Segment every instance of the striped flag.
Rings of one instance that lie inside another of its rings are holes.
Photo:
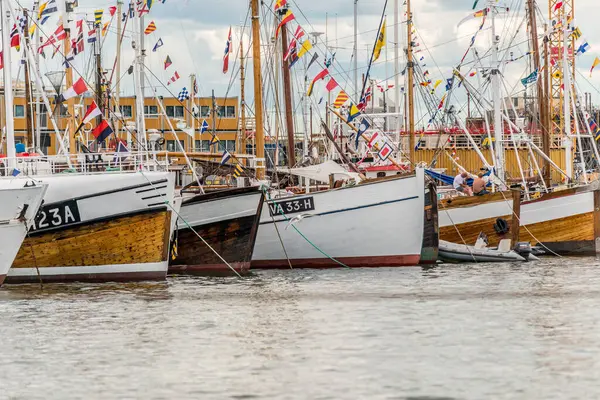
[[[101,24],[104,11],[105,10],[99,9],[94,12],[95,24],[95,25],[99,25]]]
[[[237,164],[232,175],[235,178],[239,178],[242,174],[244,172],[244,168],[240,165],[242,164]]]
[[[339,109],[342,106],[349,100],[349,96],[342,90],[338,95],[335,101],[334,100],[333,106],[335,109]]]
[[[167,84],[168,85],[175,82],[180,79],[180,76],[177,71],[176,71],[173,76],[172,76]]]
[[[223,72],[225,75],[228,71],[229,65],[229,56],[231,52],[232,35],[231,28],[230,26],[228,37],[226,44],[226,47],[224,52],[223,65]]]
[[[147,27],[144,32],[147,35],[155,31],[156,30],[156,26],[154,21],[152,21]]]

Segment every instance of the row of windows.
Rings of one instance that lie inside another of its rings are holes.
[[[165,106],[165,110],[168,117],[175,118],[183,118],[185,114],[185,106]],[[236,107],[234,106],[217,107],[217,116],[225,118],[236,118]],[[155,105],[144,105],[144,111],[145,115],[150,117],[159,115],[159,107]],[[123,118],[131,118],[133,115],[133,107],[130,105],[122,105],[120,108]],[[200,106],[200,116],[206,118],[211,116],[210,107],[206,106]]]
[[[218,145],[213,145],[213,148],[211,150],[210,142],[209,140],[195,140],[195,146],[194,151],[199,152],[217,152],[223,152],[226,150],[231,153],[235,152],[235,140],[223,140],[219,141]],[[167,140],[166,145],[166,151],[180,151],[181,147],[177,145],[176,140]],[[185,148],[185,140],[179,140],[183,148]]]

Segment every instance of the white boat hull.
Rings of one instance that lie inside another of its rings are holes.
[[[289,262],[293,268],[403,266],[418,265],[423,245],[424,219],[424,172],[418,168],[416,176],[401,177],[350,187],[268,201],[263,205],[257,239],[252,260],[252,268],[289,268]],[[276,207],[276,203],[284,208],[284,216]],[[312,205],[314,209],[303,211]]]
[[[174,180],[172,174],[165,172],[139,172],[90,175],[58,175],[36,178],[48,184],[44,205],[37,216],[29,235],[6,279],[6,283],[51,282],[86,281],[95,282],[145,280],[161,280],[167,277],[170,238],[175,227],[171,210],[166,204],[180,206],[174,199]]]
[[[38,184],[34,186],[24,187],[25,183],[31,183],[22,179],[17,181],[0,180],[0,284],[2,285],[25,238],[28,230],[42,202],[47,186]]]

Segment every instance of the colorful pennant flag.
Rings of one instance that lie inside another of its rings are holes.
[[[237,164],[232,175],[235,179],[240,178],[244,171],[244,168],[240,165],[242,164]]]
[[[361,112],[356,105],[352,103],[349,109],[347,120],[348,123],[352,122],[355,118],[361,114]]]
[[[209,128],[209,126],[206,120],[203,120],[203,122],[200,128],[200,133],[202,133],[206,132]]]
[[[189,92],[185,86],[180,92],[178,95],[178,99],[181,103],[182,102],[186,100],[189,99]]]
[[[223,62],[223,74],[225,74],[228,72],[229,64],[229,56],[231,52],[232,36],[232,32],[230,27],[224,53]]]
[[[283,26],[287,23],[290,22],[295,19],[295,17],[293,13],[289,10],[288,10],[281,20],[277,27],[275,35],[276,40],[277,39],[280,31]]]
[[[336,88],[337,86],[338,88],[338,84],[334,78],[332,77],[329,81],[326,86],[326,89],[329,93],[330,92]]]
[[[95,101],[93,101],[91,105],[88,108],[83,118],[82,123],[86,124],[90,122],[95,118],[99,116],[102,116],[102,112],[98,106],[97,105]]]
[[[157,42],[154,46],[152,51],[155,52],[156,52],[158,48],[162,47],[164,43],[163,42],[161,38],[159,38]]]
[[[82,76],[75,83],[75,84],[57,97],[57,103],[60,103],[77,96],[82,94],[88,91],[88,88]]]
[[[596,66],[597,67],[600,63],[600,58],[596,57],[594,61],[590,70],[590,78],[592,75],[592,73]]]
[[[94,12],[95,21],[95,25],[98,26],[101,24],[104,11],[105,10],[99,9]]]
[[[152,21],[146,28],[144,32],[147,36],[156,30],[156,25],[154,21]]]
[[[342,90],[338,95],[333,104],[334,109],[338,109],[342,106],[349,100],[349,96]]]
[[[220,162],[220,166],[222,166],[226,164],[231,158],[231,155],[226,149],[223,154]]]
[[[329,75],[329,72],[327,68],[324,68],[320,73],[316,75],[309,86],[307,93],[307,96],[311,96],[313,91],[314,86],[316,82],[323,79]]]
[[[173,76],[172,76],[167,84],[168,85],[175,82],[181,78],[176,70]]]
[[[168,54],[164,62],[164,70],[165,70],[170,66],[172,65],[172,62],[169,55]]]
[[[92,131],[92,135],[96,138],[97,143],[101,143],[109,136],[114,132],[113,130],[109,125],[107,121],[103,119],[99,125]]]
[[[383,23],[376,42],[373,55],[373,62],[377,61],[380,56],[382,48],[385,46],[386,38],[386,20],[384,19]]]
[[[109,13],[112,18],[115,14],[117,10],[117,7],[115,6],[110,6],[109,9]]]
[[[274,11],[278,11],[283,8],[287,6],[287,0],[276,0],[274,6]]]
[[[313,46],[310,40],[309,41],[308,39],[304,41],[299,51],[298,52],[298,58],[300,58],[313,48]]]
[[[90,29],[88,32],[88,40],[87,38],[88,43],[95,43],[97,38],[96,35],[96,29],[94,28],[95,29]]]

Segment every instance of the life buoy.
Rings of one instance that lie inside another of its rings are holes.
[[[510,227],[507,221],[501,218],[498,218],[495,223],[493,227],[497,234],[502,235],[509,233]]]

